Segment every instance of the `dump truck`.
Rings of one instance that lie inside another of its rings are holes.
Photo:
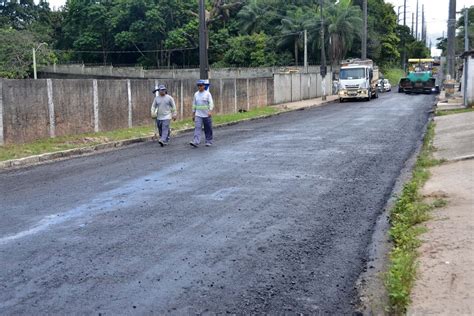
[[[372,98],[378,98],[378,91],[377,84],[379,77],[379,71],[371,59],[351,59],[342,62],[339,74],[338,85],[338,91],[339,101],[342,102],[349,99],[363,99],[368,101]]]
[[[400,79],[398,91],[400,93],[428,93],[426,94],[435,93],[439,93],[439,86],[436,82],[436,78],[434,76],[437,72],[437,65],[435,59],[429,58],[410,58],[409,61],[409,71],[407,76]]]

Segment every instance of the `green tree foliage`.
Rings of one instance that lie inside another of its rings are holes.
[[[37,4],[32,0],[0,0],[0,27],[31,32],[37,42],[47,42],[55,50],[60,61],[89,63],[142,65],[148,67],[167,67],[197,65],[199,61],[198,54],[199,37],[198,2],[194,0],[67,0],[66,5],[57,12],[51,11],[46,0],[40,0]],[[320,1],[310,0],[206,0],[206,19],[209,32],[208,44],[210,64],[222,66],[252,66],[301,64],[303,49],[303,30],[308,30],[309,62],[320,63],[320,27]],[[363,0],[325,0],[323,9],[326,52],[330,61],[336,65],[343,58],[360,56],[362,23],[361,10]],[[381,65],[397,63],[400,57],[400,36],[406,36],[396,24],[396,15],[391,5],[382,0],[368,0],[368,39],[368,56]],[[406,42],[410,50],[418,53],[424,49],[409,38]]]
[[[462,10],[462,13],[456,24],[457,31],[457,35],[456,37],[458,45],[457,46],[458,49],[457,52],[460,53],[464,51],[465,33],[465,24],[464,19],[467,12],[468,20],[468,36],[469,40],[468,40],[470,48],[474,47],[474,5]]]
[[[423,41],[417,41],[411,34],[411,29],[407,26],[399,25],[396,29],[397,34],[400,39],[398,46],[398,50],[402,56],[404,48],[406,51],[406,59],[413,58],[423,58],[430,57],[431,53]]]
[[[0,26],[5,27],[7,26],[16,29],[25,29],[36,19],[37,13],[37,7],[33,0],[23,0],[19,1],[5,0],[0,0]],[[41,1],[42,4],[45,1]]]
[[[239,66],[248,66],[253,67],[275,65],[277,56],[274,51],[270,49],[271,45],[267,36],[263,33],[255,33],[251,35],[240,35],[229,40],[229,48],[224,55],[224,62],[226,65]]]
[[[50,48],[54,47],[55,26],[57,21],[57,16],[51,11],[47,2],[42,0],[37,4],[32,0],[23,0],[19,1],[11,0],[0,0],[0,77],[9,78],[25,78],[31,76],[32,72],[32,49],[38,47],[39,43],[47,43],[37,53],[37,64],[40,65],[54,61],[55,57]]]
[[[464,50],[465,31],[464,30],[464,17],[467,10],[468,17],[468,27],[469,45],[469,49],[472,49],[474,46],[474,6],[469,6],[466,10],[462,9],[462,13],[458,20],[457,19],[456,25],[457,33],[455,41],[455,50],[456,54],[461,54]],[[442,55],[445,56],[447,55],[447,39],[448,38],[444,37],[437,38],[436,48],[442,50]]]
[[[286,17],[281,19],[281,25],[278,27],[282,35],[278,43],[279,47],[286,47],[293,48],[294,52],[294,56],[295,64],[298,64],[298,58],[299,52],[303,47],[304,43],[303,32],[306,22],[313,16],[302,8],[295,8],[287,13]]]
[[[368,0],[368,36],[367,51],[368,57],[374,60],[380,65],[384,66],[385,65],[392,64],[399,60],[401,55],[398,46],[400,39],[396,31],[397,29],[397,17],[394,10],[393,5],[382,0]],[[356,41],[351,55],[360,56],[360,42]],[[354,0],[354,4],[358,5],[362,10],[363,0]]]
[[[32,66],[32,49],[39,46],[38,40],[35,34],[26,30],[16,30],[12,28],[0,28],[0,50],[0,77],[5,78],[26,78],[31,74]],[[43,45],[37,52],[36,57],[37,65],[47,64],[53,61],[55,57],[49,49]]]
[[[352,48],[352,44],[358,39],[360,38],[362,27],[362,13],[359,7],[353,6],[351,0],[341,0],[336,4],[332,4],[327,11],[327,32],[329,36],[330,45],[329,48],[329,55],[333,64],[338,64],[346,55],[348,51]]]

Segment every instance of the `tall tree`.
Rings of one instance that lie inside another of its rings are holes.
[[[35,48],[39,46],[39,42],[35,34],[27,30],[17,30],[10,28],[0,28],[0,41],[3,45],[0,45],[0,77],[7,78],[24,78],[29,77],[32,71],[32,48]],[[42,45],[40,50],[37,51],[36,58],[38,65],[47,64],[55,60],[55,56],[47,46]]]
[[[299,59],[298,57],[300,49],[303,47],[304,42],[303,33],[305,26],[307,22],[310,17],[309,12],[305,11],[301,8],[297,8],[288,12],[286,17],[281,20],[281,25],[279,29],[281,32],[281,37],[278,42],[279,47],[284,47],[293,46],[294,51],[294,55],[295,65],[298,65]]]
[[[353,43],[356,39],[360,39],[362,27],[362,13],[359,7],[352,5],[352,0],[341,0],[334,4],[330,5],[327,11],[326,16],[327,31],[329,36],[330,46],[329,55],[333,64],[338,64],[346,55],[351,48]]]

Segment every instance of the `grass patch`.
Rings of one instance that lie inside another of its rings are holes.
[[[436,111],[436,116],[442,116],[454,114],[464,113],[469,112],[473,112],[474,110],[473,106],[468,108],[459,109],[447,110],[440,110]]]
[[[417,225],[429,219],[431,210],[436,207],[441,207],[447,204],[445,200],[437,200],[430,204],[425,203],[420,195],[419,191],[428,179],[430,175],[428,168],[440,164],[439,160],[433,159],[432,154],[434,150],[433,144],[434,132],[434,123],[430,123],[425,137],[423,147],[419,155],[410,181],[404,185],[401,195],[398,197],[390,216],[391,228],[389,232],[391,238],[394,246],[390,254],[390,258],[389,269],[385,279],[385,283],[389,296],[389,312],[394,314],[401,315],[405,313],[407,307],[410,302],[410,293],[416,277],[417,265],[417,249],[420,245],[419,235],[425,232],[425,228]]]
[[[154,126],[150,121],[150,125],[125,129],[121,129],[112,131],[95,133],[89,133],[77,135],[53,138],[41,139],[30,143],[6,145],[0,148],[0,161],[15,159],[36,155],[96,145],[109,142],[149,136],[154,135]],[[232,114],[216,115],[213,118],[213,123],[218,124],[229,123],[251,118],[270,115],[280,111],[276,108],[272,107],[263,107],[245,112]],[[194,126],[191,119],[187,119],[171,123],[173,131],[177,131],[192,127]]]
[[[403,70],[398,68],[386,68],[388,69],[383,69],[384,78],[387,79],[388,79],[392,86],[398,85],[400,78],[405,77],[405,74]]]

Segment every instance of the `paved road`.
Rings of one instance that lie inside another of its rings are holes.
[[[355,281],[365,265],[368,247],[375,223],[405,162],[420,142],[433,100],[430,96],[411,96],[389,93],[372,102],[336,103],[324,107],[284,114],[277,117],[244,123],[216,130],[216,146],[209,148],[189,149],[190,134],[174,139],[172,146],[162,149],[155,143],[146,143],[111,152],[19,170],[0,173],[0,314],[91,313],[125,314],[130,313],[259,313],[292,312],[311,313],[322,312],[342,314],[354,311],[357,300]]]

